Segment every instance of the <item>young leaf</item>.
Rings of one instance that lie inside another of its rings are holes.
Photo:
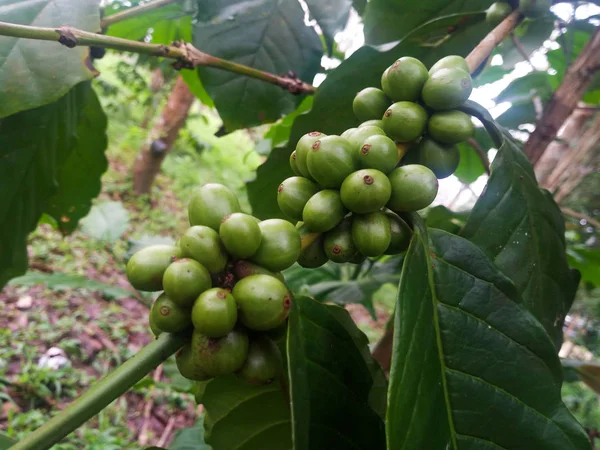
[[[336,33],[344,29],[348,21],[350,11],[352,4],[352,0],[331,0],[327,1],[313,0],[306,0],[311,16],[315,19],[322,31],[328,50],[328,54],[331,55],[335,44],[334,37]]]
[[[232,0],[217,2],[203,0],[198,2],[199,8],[198,20],[193,26],[193,41],[197,47],[206,53],[278,75],[292,71],[301,79],[310,83],[319,68],[323,47],[315,31],[304,24],[304,13],[299,3],[295,1],[262,0],[242,3]],[[205,88],[213,100],[228,131],[274,121],[295,109],[301,99],[274,85],[245,76],[213,68],[200,67],[198,71]]]
[[[562,326],[565,316],[573,301],[579,277],[574,271],[569,271],[565,252],[564,221],[560,210],[549,193],[538,187],[531,164],[511,136],[505,132],[504,141],[492,165],[491,175],[484,193],[477,202],[461,234],[476,244],[491,258],[500,270],[514,282],[526,306],[537,318],[558,345],[562,339]],[[490,124],[489,119],[479,117]]]
[[[292,412],[294,450],[331,449],[385,450],[385,440],[383,422],[370,404],[370,397],[374,383],[371,371],[351,333],[339,320],[339,307],[326,305],[306,297],[296,297],[289,319],[287,350]]]
[[[62,166],[83,143],[93,148],[95,154],[104,152],[106,140],[87,141],[88,135],[77,135],[84,130],[92,130],[85,123],[91,119],[99,117],[97,111],[89,116],[91,112],[89,105],[98,105],[95,95],[88,82],[83,82],[74,87],[69,93],[53,103],[36,109],[21,112],[0,120],[0,157],[3,161],[0,171],[0,179],[4,180],[0,188],[0,197],[4,199],[0,206],[0,284],[2,287],[10,278],[24,273],[27,267],[26,241],[28,233],[34,229],[42,213],[49,209],[48,200],[57,192],[62,192],[66,199],[67,192],[61,190],[61,183],[66,182],[66,174],[60,172]],[[85,187],[76,186],[72,188],[94,191],[92,175],[100,177],[101,170],[87,170],[89,178]],[[80,205],[73,205],[74,220],[86,212],[84,207]],[[82,203],[86,203],[81,197],[69,195],[69,198],[78,198]],[[58,223],[63,217],[55,217]]]
[[[98,281],[89,279],[81,276],[58,273],[53,273],[49,274],[34,272],[28,272],[27,274],[13,279],[7,284],[15,286],[30,286],[38,284],[42,284],[53,290],[82,289],[99,292],[108,298],[117,299],[131,297],[133,293],[125,289]]]
[[[127,228],[129,224],[129,214],[121,202],[117,201],[105,201],[92,207],[89,213],[81,222],[83,232],[92,238],[108,242],[112,242],[120,238]]]
[[[284,391],[285,387],[278,382],[263,386],[252,386],[235,375],[214,378],[206,386],[202,399],[206,412],[205,418],[206,442],[215,450],[292,450],[291,431],[291,420],[288,400]]]
[[[68,48],[56,42],[43,41],[0,36],[0,108],[0,118],[23,111],[41,106],[55,101],[66,94],[71,88],[82,81],[92,79],[97,72],[91,65],[88,56],[90,50],[86,47]],[[99,4],[97,0],[82,0],[75,2],[68,0],[39,0],[35,1],[14,1],[0,5],[0,21],[24,25],[42,27],[57,27],[68,25],[91,32],[97,32],[100,27]]]
[[[553,343],[543,328],[522,304],[518,293],[511,281],[503,275],[477,246],[460,237],[435,229],[427,230],[420,219],[414,215],[415,233],[405,261],[396,308],[394,344],[387,417],[388,448],[418,448],[438,450],[521,448],[555,450],[574,449],[589,450],[591,446],[586,434],[561,401],[562,370]]]

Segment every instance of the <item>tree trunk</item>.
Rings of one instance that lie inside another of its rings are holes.
[[[160,68],[158,68],[153,71],[151,75],[151,79],[150,90],[152,94],[152,106],[146,110],[144,117],[139,127],[146,129],[157,107],[160,102],[160,96],[157,95],[164,83],[164,77]]]
[[[184,125],[193,102],[195,98],[182,78],[179,75],[169,96],[167,102],[160,116],[150,132],[146,143],[136,158],[133,169],[134,181],[134,191],[137,196],[150,193],[152,184],[160,169],[163,159],[172,147],[178,135],[179,131]]]

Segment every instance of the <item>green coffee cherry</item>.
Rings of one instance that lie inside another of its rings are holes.
[[[279,272],[273,272],[249,261],[241,260],[236,262],[234,268],[234,272],[237,278],[240,279],[253,275],[261,274],[268,275],[274,277],[283,282],[285,282],[283,275]]]
[[[194,366],[209,376],[219,376],[231,374],[241,369],[247,357],[249,342],[247,333],[241,328],[236,328],[225,336],[220,338],[212,338],[203,334],[198,330],[193,331],[191,343],[192,357]]]
[[[277,345],[265,335],[262,335],[251,338],[249,345],[248,356],[243,366],[237,374],[249,383],[255,385],[270,384],[280,374],[283,368],[283,359]]]
[[[353,215],[351,234],[356,247],[361,254],[367,256],[374,257],[383,255],[391,241],[391,231],[389,219],[384,213],[380,212],[368,213],[370,214],[358,215]]]
[[[235,259],[243,259],[252,256],[258,249],[262,240],[262,236],[259,225],[255,217],[242,213],[235,213],[223,218],[219,231],[219,236],[227,252]]]
[[[308,169],[314,180],[324,188],[339,188],[345,177],[357,169],[357,162],[351,144],[345,139],[339,136],[327,136],[313,143],[312,149],[308,156]]]
[[[353,111],[357,119],[361,122],[374,119],[380,119],[391,102],[387,97],[384,92],[379,89],[371,87],[369,87],[360,91],[355,97],[353,101]]]
[[[159,328],[156,325],[153,318],[154,316],[151,314],[149,314],[149,326],[154,337],[158,337],[163,331]]]
[[[207,374],[196,365],[192,350],[190,343],[186,343],[176,354],[175,359],[177,367],[181,375],[186,378],[193,381],[205,381],[213,378]]]
[[[289,218],[296,221],[301,221],[304,208],[309,199],[319,191],[319,186],[307,179],[302,177],[292,177],[283,181],[278,188],[277,200],[280,210]]]
[[[419,145],[419,164],[427,167],[432,170],[435,175],[438,179],[443,179],[453,174],[457,169],[460,159],[460,154],[458,148],[454,145],[447,145],[441,144],[430,138],[424,138]]]
[[[323,248],[323,236],[319,235],[311,244],[301,250],[300,254],[297,261],[300,266],[307,268],[317,268],[327,263],[328,259]],[[298,229],[301,236],[302,237],[311,233],[304,224]]]
[[[383,121],[380,119],[373,119],[364,122],[360,124],[358,128],[361,128],[367,126],[375,126],[383,130]]]
[[[230,189],[223,185],[217,184],[206,184],[193,192],[188,211],[190,226],[200,225],[209,227],[218,232],[221,221],[224,217],[233,213],[242,211],[236,196]]]
[[[501,23],[512,11],[512,7],[508,3],[503,1],[499,1],[492,4],[486,11],[486,22],[494,27]]]
[[[189,311],[189,309],[181,307],[174,302],[164,294],[161,294],[155,301],[152,306],[150,313],[153,316],[151,320],[157,328],[165,332],[172,333],[181,331],[190,325],[191,321]]]
[[[355,213],[368,213],[377,211],[386,205],[391,195],[391,186],[388,178],[384,173],[374,169],[362,169],[351,174],[344,180],[340,191],[342,203],[346,208]]]
[[[351,136],[358,128],[350,128],[346,130],[339,136],[341,137],[348,140]]]
[[[415,103],[409,102],[397,102],[390,106],[386,111],[383,117],[384,129],[386,134],[391,138],[399,142],[408,142],[413,140],[422,135],[426,128],[428,117],[427,113],[423,107]]]
[[[390,223],[391,239],[390,243],[385,252],[386,255],[393,255],[401,253],[408,249],[412,235],[412,231],[405,221],[394,213],[386,212],[386,215]]]
[[[314,143],[320,139],[324,138],[326,135],[322,133],[317,131],[313,131],[308,133],[301,137],[297,144],[296,149],[296,163],[297,167],[300,172],[301,176],[312,180],[313,179],[308,169],[307,161],[309,153],[312,151],[312,147]]]
[[[232,293],[235,298],[239,308],[239,317],[241,322],[247,327],[253,330],[264,331],[277,327],[287,319],[291,307],[292,299],[291,295],[284,283],[268,275],[254,275],[242,279],[235,286]]]
[[[261,222],[259,225],[262,235],[261,245],[255,254],[252,256],[251,261],[273,272],[278,272],[287,268],[294,264],[300,254],[301,246],[301,241],[297,229],[289,222],[279,219],[270,219]]]
[[[181,251],[179,247],[170,245],[153,245],[140,250],[133,255],[127,263],[126,272],[129,281],[135,289],[146,291],[158,291],[163,288],[162,283],[164,273],[169,265],[177,258],[181,256]]]
[[[171,300],[180,306],[186,308],[191,308],[197,297],[203,292],[211,288],[212,283],[210,274],[204,266],[195,260],[187,258],[182,258],[171,263],[165,272],[163,278],[163,285],[165,293]]]
[[[295,175],[300,176],[302,176],[302,174],[299,169],[296,160],[296,151],[293,151],[291,155],[290,156],[290,166]]]
[[[402,101],[415,101],[419,99],[423,85],[429,77],[427,69],[418,59],[410,57],[402,57],[396,61],[383,73],[381,81],[383,90],[387,96],[395,102]]]
[[[363,126],[356,129],[347,139],[350,144],[352,148],[352,153],[355,157],[359,155],[358,154],[365,140],[371,136],[379,135],[381,136],[385,136],[384,130],[376,126]]]
[[[422,209],[430,205],[436,197],[438,189],[438,181],[434,173],[428,168],[424,166],[415,164],[411,164],[397,168],[388,175],[392,188],[392,195],[387,205],[391,210],[399,212],[410,212]]]
[[[194,303],[191,315],[191,319],[194,327],[202,333],[210,337],[222,337],[232,331],[236,323],[238,314],[236,301],[229,291],[221,288],[212,288],[201,294]]]
[[[210,273],[213,274],[220,272],[225,268],[227,261],[227,255],[224,248],[218,233],[213,229],[206,226],[191,226],[184,234],[181,238],[180,245],[184,256],[191,258],[197,261],[207,268]]]
[[[359,153],[359,163],[362,168],[369,169],[376,169],[386,174],[392,171],[396,166],[400,158],[397,145],[387,136],[374,135],[365,139]]]
[[[303,210],[303,220],[304,224],[310,231],[317,232],[324,232],[330,230],[342,221],[347,211],[342,202],[339,191],[326,189],[319,192],[310,198]]]
[[[466,72],[466,73],[470,73],[470,69],[467,62],[463,57],[456,55],[449,55],[444,57],[438,61],[433,65],[429,71],[430,76],[439,70],[444,69],[460,69]]]
[[[469,74],[461,69],[440,69],[435,72],[425,84],[422,93],[422,99],[427,106],[435,110],[446,110],[455,109],[461,106],[469,97],[472,91],[472,81]]]
[[[324,241],[324,250],[327,257],[333,262],[340,263],[353,262],[357,257],[358,251],[352,238],[351,227],[351,219],[345,219],[336,227],[325,234]]]
[[[436,114],[431,115],[428,124],[428,133],[430,137],[439,142],[445,144],[457,144],[466,140],[472,137],[475,129],[473,124],[469,115],[461,111],[453,110],[434,113]]]

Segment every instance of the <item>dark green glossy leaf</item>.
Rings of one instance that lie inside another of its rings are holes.
[[[373,385],[373,376],[351,334],[339,321],[340,307],[322,304],[306,297],[297,297],[293,305],[289,321],[287,349],[292,411],[294,450],[310,450],[314,449],[345,450],[351,449],[382,450],[386,448],[383,422],[368,402]]]
[[[578,282],[576,274],[569,270],[565,253],[564,220],[558,207],[548,192],[539,188],[531,165],[517,143],[506,132],[505,140],[492,165],[492,173],[485,191],[476,204],[463,231],[462,235],[478,245],[515,284],[527,308],[534,314],[557,344],[562,340],[562,325],[566,314],[572,303]]]
[[[546,72],[532,72],[514,80],[495,98],[496,103],[507,102],[513,103],[526,101],[530,102],[533,97],[540,97],[544,102],[550,99],[553,93],[553,89],[550,83],[550,75]]]
[[[584,382],[587,386],[595,392],[600,395],[600,363],[591,361],[569,360],[561,360],[562,364],[566,371],[570,369],[575,371],[580,380]]]
[[[212,450],[211,446],[205,443],[204,428],[204,417],[200,416],[192,427],[182,429],[177,432],[173,441],[169,446],[169,450]]]
[[[429,0],[425,2],[417,2],[409,0],[369,0],[363,17],[365,38],[366,44],[380,44],[400,40],[413,30],[425,23],[449,15],[462,13],[483,12],[494,1],[488,0]]]
[[[267,156],[274,147],[282,147],[286,145],[290,136],[292,126],[295,120],[300,114],[304,114],[312,108],[314,97],[312,96],[307,96],[293,112],[287,115],[279,121],[271,126],[269,130],[265,133],[264,140],[269,142],[268,143],[269,150]]]
[[[535,20],[527,20],[522,23],[515,29],[514,33],[522,48],[529,57],[543,45],[544,41],[549,38],[554,28],[555,17],[551,14]],[[502,55],[503,59],[502,67],[510,70],[519,62],[525,61],[524,57],[521,52],[515,45],[511,37],[504,39],[497,51]]]
[[[321,42],[314,29],[304,24],[304,13],[297,0],[265,0],[240,2],[229,0],[215,3],[207,0],[200,0],[198,21],[193,26],[193,39],[195,46],[209,54],[265,71],[279,75],[293,71],[301,79],[310,83],[319,69],[323,48]],[[301,98],[263,81],[213,68],[199,67],[198,72],[205,88],[213,100],[228,131],[275,121],[296,108]]]
[[[353,0],[353,6],[356,11],[362,16],[364,13],[365,7],[366,9],[367,0]]]
[[[414,32],[400,43],[385,51],[367,46],[361,48],[331,72],[316,92],[313,107],[311,111],[298,117],[294,123],[287,148],[273,150],[266,162],[258,168],[256,179],[248,184],[248,193],[254,214],[261,218],[281,216],[276,200],[277,188],[283,179],[293,175],[289,165],[289,157],[300,137],[308,132],[318,130],[328,134],[341,134],[344,130],[358,125],[352,110],[352,103],[355,93],[368,86],[380,86],[381,73],[400,56],[412,56],[420,59],[426,64],[431,65],[447,54],[456,54],[465,55],[472,49],[473,43],[483,39],[488,29],[482,13],[443,18],[427,24]],[[445,39],[447,28],[461,21],[463,26]],[[440,35],[443,41],[436,46],[431,44],[440,40]]]
[[[505,69],[500,65],[494,66],[487,66],[481,74],[474,78],[474,86],[480,87],[486,84],[492,83],[501,79],[512,71]]]
[[[16,444],[16,441],[3,434],[0,434],[0,450],[6,450],[8,449],[15,444]]]
[[[529,100],[513,103],[509,109],[496,118],[497,123],[502,126],[514,130],[519,130],[522,124],[535,124],[537,120],[536,111],[533,102]]]
[[[518,448],[554,450],[577,449],[586,450],[591,448],[587,435],[565,407],[560,398],[562,371],[552,340],[532,314],[525,308],[513,283],[505,277],[478,247],[465,239],[439,230],[427,230],[419,218],[415,216],[415,234],[405,261],[396,310],[394,344],[387,418],[388,448],[445,450]]]
[[[74,156],[71,160],[71,154],[86,145],[92,147],[95,155],[104,151],[105,140],[101,137],[97,142],[87,140],[97,134],[94,127],[89,124],[100,116],[90,105],[97,105],[97,98],[87,81],[77,85],[66,95],[55,102],[36,109],[25,111],[0,120],[0,158],[4,162],[0,167],[0,197],[4,199],[0,206],[0,286],[4,285],[10,278],[23,274],[27,267],[26,241],[28,233],[34,229],[43,212],[49,208],[48,201],[59,191],[62,198],[77,198],[81,203],[72,211],[67,210],[68,214],[73,214],[73,220],[85,213],[85,206],[90,201],[61,189],[61,184],[80,174],[60,173],[64,163],[76,161]],[[94,191],[95,180],[87,180],[85,186],[91,196]],[[93,173],[99,176],[100,170],[93,169]],[[55,217],[57,223],[63,218]]]
[[[132,297],[132,292],[125,289],[95,280],[89,279],[81,276],[58,273],[50,273],[52,274],[33,272],[28,272],[27,274],[13,279],[7,284],[17,286],[30,286],[38,284],[42,284],[46,286],[50,289],[61,291],[69,289],[81,289],[99,292],[108,298],[117,299]]]
[[[317,22],[322,31],[328,50],[330,56],[334,47],[334,37],[336,33],[344,29],[347,23],[352,4],[352,0],[330,0],[326,1],[316,0],[305,0],[311,15]]]
[[[288,400],[283,390],[284,386],[277,382],[264,386],[252,386],[235,376],[235,375],[214,378],[207,384],[202,399],[206,412],[205,418],[206,442],[215,450],[293,450],[292,442],[291,419]]]
[[[581,281],[591,283],[596,286],[600,286],[600,250],[590,248],[584,245],[575,245],[567,247],[567,251],[569,266],[578,270],[581,274]]]
[[[108,163],[105,153],[108,144],[106,135],[107,119],[98,99],[95,95],[91,95],[82,112],[83,116],[76,127],[77,145],[71,152],[60,168],[57,175],[57,192],[48,200],[45,212],[56,219],[58,227],[63,233],[69,233],[75,229],[79,220],[90,212],[92,199],[99,195],[101,188],[101,177],[108,168]]]
[[[458,234],[460,230],[464,227],[471,211],[458,212],[452,211],[441,205],[434,207],[426,210],[424,218],[427,226],[431,228],[436,228],[454,234]]]
[[[0,118],[22,111],[38,107],[57,100],[63,96],[79,82],[92,79],[97,72],[91,66],[88,56],[89,52],[87,47],[68,48],[56,42],[34,40],[0,36]],[[97,0],[82,0],[75,2],[68,0],[46,0],[28,1],[0,0],[0,21],[24,25],[42,27],[58,27],[64,25],[69,25],[86,31],[97,32],[100,26],[99,5]]]

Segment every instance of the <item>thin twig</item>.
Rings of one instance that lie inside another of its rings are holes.
[[[53,28],[36,27],[0,22],[0,36],[7,36],[30,39],[56,41],[69,48],[80,46],[97,46],[115,50],[146,54],[177,60],[173,65],[176,69],[193,69],[200,66],[213,67],[264,81],[278,86],[294,94],[313,94],[317,88],[302,81],[293,73],[279,76],[204,53],[188,43],[180,42],[171,45],[153,44],[108,36],[84,31],[68,26]]]
[[[486,152],[484,150],[474,138],[469,138],[467,141],[468,144],[473,147],[482,163],[487,174],[489,176],[491,172],[490,169],[490,162]]]
[[[523,58],[529,64],[533,71],[537,71],[536,67],[534,66],[529,57],[526,50],[522,44],[514,33],[515,32],[511,32],[511,38],[513,43],[517,49],[517,50]]]
[[[174,416],[171,416],[169,419],[167,424],[157,444],[158,447],[163,447],[166,443],[168,439],[174,428],[175,420],[176,420]]]
[[[569,208],[561,208],[561,211],[565,214],[575,218],[584,220],[586,221],[593,226],[598,229],[600,229],[600,221],[580,212],[575,211]]]
[[[511,33],[520,22],[523,17],[519,11],[517,9],[508,16],[481,41],[471,52],[466,58],[471,74],[486,60],[496,47],[499,44]]]
[[[139,437],[138,439],[141,446],[147,445],[148,441],[148,435],[147,435],[151,413],[152,409],[154,405],[154,399],[153,395],[155,390],[155,386],[151,386],[149,394],[148,393],[149,397],[146,402],[143,411],[143,422],[140,428]],[[153,380],[155,384],[159,382],[162,374],[162,364],[155,369],[153,376]]]
[[[152,10],[174,3],[179,0],[158,0],[151,2],[131,8],[129,8],[123,11],[116,13],[105,18],[101,22],[101,28],[104,29],[115,23],[120,22],[145,13]]]

